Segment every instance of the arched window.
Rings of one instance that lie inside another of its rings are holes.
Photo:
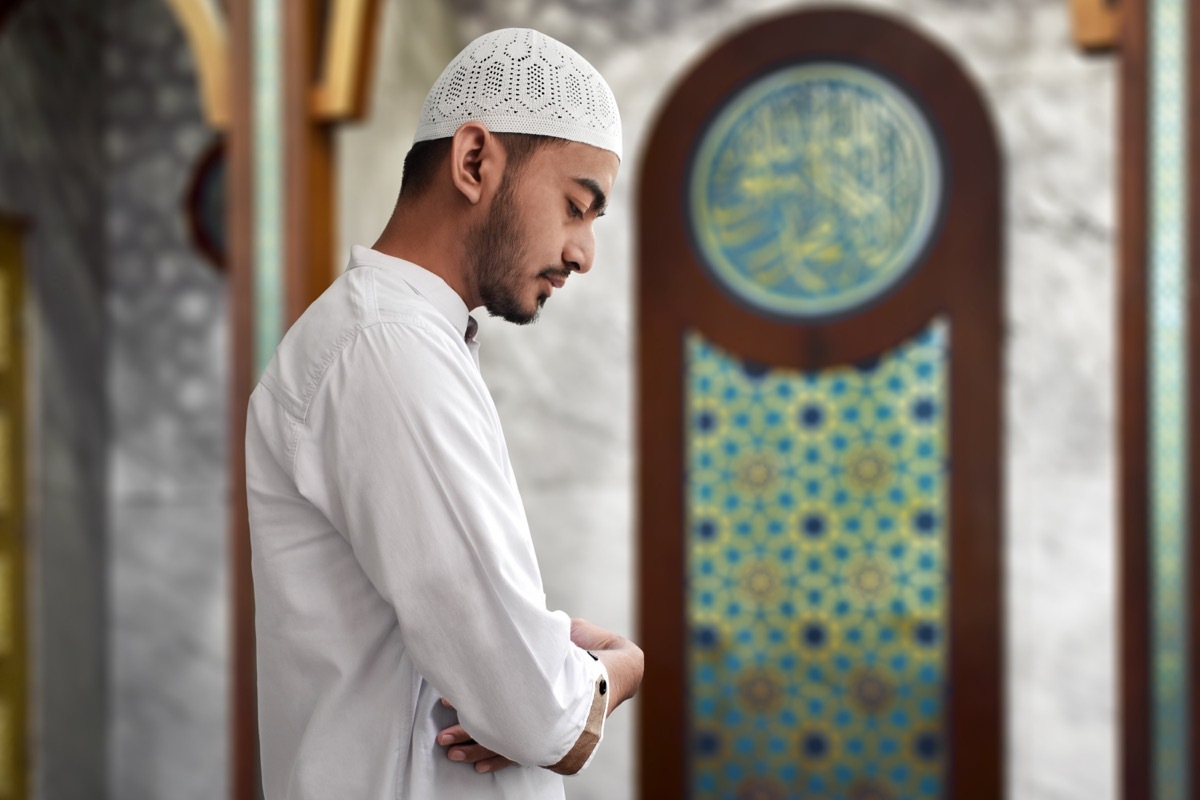
[[[1001,321],[1002,281],[1000,165],[994,131],[979,94],[950,55],[905,25],[873,13],[807,10],[759,23],[718,46],[672,93],[653,130],[639,183],[640,634],[648,661],[641,701],[641,789],[643,797],[1003,797]]]

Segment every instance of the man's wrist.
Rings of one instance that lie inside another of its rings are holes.
[[[622,646],[594,651],[593,656],[603,663],[608,674],[609,688],[611,695],[609,702],[609,713],[626,700],[635,696],[640,685],[644,668],[644,657],[640,648],[628,640],[621,639]]]

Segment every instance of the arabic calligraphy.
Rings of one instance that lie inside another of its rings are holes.
[[[941,199],[941,166],[935,138],[924,115],[898,87],[867,69],[847,64],[821,63],[791,67],[771,74],[746,87],[719,113],[703,137],[693,166],[691,190],[692,221],[697,244],[718,279],[743,299],[772,312],[802,317],[839,313],[873,300],[901,279],[917,259],[935,223]]]

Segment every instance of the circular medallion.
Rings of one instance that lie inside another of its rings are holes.
[[[701,138],[691,168],[689,193],[692,233],[704,263],[722,286],[757,309],[790,318],[813,319],[842,313],[861,307],[893,288],[919,259],[938,219],[943,197],[942,165],[936,138],[925,116],[899,87],[873,71],[849,63],[819,62],[785,68],[765,75],[735,94],[719,111]]]

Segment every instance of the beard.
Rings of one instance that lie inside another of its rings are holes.
[[[520,236],[521,226],[514,209],[512,183],[506,175],[490,209],[486,220],[468,233],[466,244],[467,257],[476,282],[478,294],[489,314],[520,325],[533,323],[546,299],[546,294],[541,294],[532,308],[524,304],[523,298],[528,292],[529,279],[521,269],[527,258]],[[547,272],[562,271],[552,267]]]

